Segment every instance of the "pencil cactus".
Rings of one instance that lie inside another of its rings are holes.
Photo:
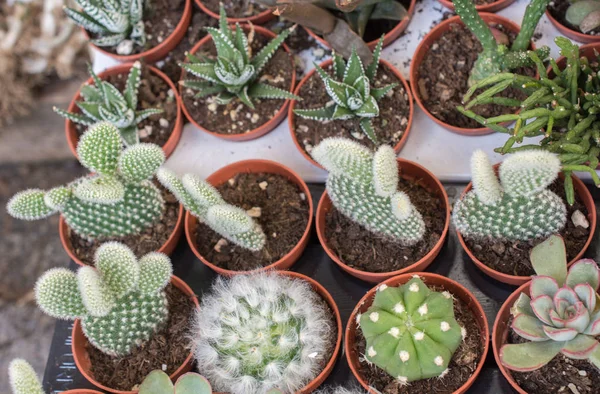
[[[412,204],[407,194],[397,190],[399,181],[396,157],[392,148],[386,145],[379,147],[375,153],[358,143],[344,138],[327,138],[312,150],[312,157],[329,172],[326,186],[327,192],[334,206],[343,214],[372,232],[390,237],[406,245],[412,245],[421,240],[426,230],[421,214]]]
[[[185,174],[181,180],[173,173],[166,169],[162,168],[157,172],[157,177],[164,187],[170,190],[189,212],[222,236],[237,245],[252,251],[261,250],[266,242],[266,238],[261,227],[247,212],[240,208],[224,201],[217,189],[207,182],[192,174]]]
[[[99,123],[88,130],[80,139],[77,150],[80,163],[95,175],[80,178],[64,186],[60,186],[50,190],[30,189],[16,194],[7,204],[8,213],[15,218],[26,220],[36,220],[60,212],[68,225],[76,234],[88,239],[100,239],[104,237],[119,237],[140,233],[161,218],[164,210],[164,204],[160,191],[150,180],[165,158],[161,148],[151,144],[137,144],[123,150],[118,130],[113,125],[106,123]]]
[[[30,364],[24,360],[20,359],[14,359],[9,365],[9,380],[12,391],[13,394],[45,394],[42,387],[35,372]]]
[[[568,272],[565,246],[561,237],[553,236],[532,250],[531,261],[537,275],[533,277],[530,286],[530,296],[522,292],[511,310],[514,317],[511,328],[514,332],[530,342],[518,344],[505,344],[500,351],[500,360],[508,368],[517,371],[532,371],[544,366],[560,353],[569,358],[580,360],[586,359],[600,370],[600,344],[596,338],[600,333],[600,309],[598,303],[598,289],[600,281],[600,270],[594,260],[581,260],[572,265]]]
[[[570,6],[569,6],[565,15],[566,20],[571,24],[578,27],[584,33],[588,33],[597,28],[600,27],[600,1],[594,0],[573,1]]]
[[[230,279],[218,278],[210,293],[203,297],[201,306],[197,313],[193,334],[195,345],[195,356],[199,369],[211,383],[216,391],[244,394],[264,394],[275,388],[287,392],[297,392],[317,376],[322,370],[322,360],[332,355],[326,353],[332,328],[329,322],[330,311],[323,306],[322,298],[311,288],[310,284],[302,280],[273,272],[235,276]]]
[[[499,167],[499,180],[486,154],[482,151],[475,151],[471,160],[471,168],[474,188],[455,204],[453,218],[457,230],[464,236],[475,238],[489,237],[516,240],[529,240],[546,237],[563,229],[567,220],[567,212],[565,204],[559,196],[546,188],[557,179],[560,168],[560,160],[556,155],[543,151],[529,151],[519,152],[506,159]]]
[[[333,66],[334,76],[329,76],[320,66],[315,63],[315,67],[325,86],[327,92],[335,104],[315,109],[295,109],[294,113],[302,117],[318,121],[341,120],[351,119],[356,117],[360,118],[360,127],[373,143],[378,143],[372,125],[372,118],[377,117],[379,113],[378,101],[399,84],[394,83],[378,88],[373,87],[374,81],[379,64],[379,59],[383,41],[383,36],[379,41],[373,53],[373,60],[365,70],[356,50],[353,50],[347,64],[339,54],[334,54]]]
[[[396,378],[401,384],[423,379],[441,376],[446,373],[451,358],[463,339],[463,329],[455,319],[451,294],[447,292],[439,293],[432,290],[416,275],[407,283],[398,287],[380,286],[377,290],[373,303],[369,309],[358,317],[357,321],[366,340],[367,352],[366,359]]]
[[[95,256],[95,268],[87,266],[80,268],[76,274],[67,269],[57,268],[47,271],[37,282],[35,288],[35,297],[39,306],[44,312],[53,317],[66,320],[81,319],[81,325],[84,333],[92,345],[107,354],[117,356],[126,355],[149,339],[158,330],[164,325],[168,316],[168,305],[164,289],[170,281],[172,268],[169,258],[164,254],[156,252],[149,253],[138,260],[127,246],[114,242],[108,242],[97,249]]]

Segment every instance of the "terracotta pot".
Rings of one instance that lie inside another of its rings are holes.
[[[167,240],[157,252],[160,252],[170,256],[173,252],[178,243],[183,231],[184,215],[184,209],[182,205],[180,205],[179,210],[178,217],[175,228]],[[63,216],[61,214],[59,221],[59,235],[64,249],[71,259],[80,266],[87,266],[75,255],[69,236],[69,228]]]
[[[422,272],[417,273],[428,286],[439,286],[450,292],[454,297],[461,300],[467,304],[475,316],[480,329],[484,347],[476,369],[473,374],[454,394],[460,394],[465,393],[474,382],[484,366],[485,361],[489,348],[489,326],[482,307],[474,295],[459,283],[437,274]],[[356,317],[358,313],[364,313],[372,304],[378,286],[369,291],[358,303],[351,314],[346,327],[344,344],[347,361],[352,372],[362,386],[370,393],[369,384],[359,372],[359,357],[362,357],[352,348],[355,341],[357,329]],[[404,284],[410,280],[415,274],[412,273],[396,276],[387,280],[382,283],[388,286],[398,286]]]
[[[411,272],[419,272],[423,271],[430,265],[440,252],[442,248],[448,232],[450,220],[450,206],[446,192],[444,188],[440,182],[430,171],[416,163],[398,158],[399,173],[401,177],[415,182],[430,191],[436,194],[443,204],[446,215],[444,229],[438,241],[432,249],[423,257],[418,261],[402,269],[391,272],[376,273],[354,269],[345,264],[329,246],[325,233],[327,213],[332,210],[333,206],[326,190],[322,195],[317,209],[316,224],[317,235],[323,248],[328,255],[338,266],[351,275],[367,282],[374,283],[378,283],[399,275]]]
[[[407,141],[413,121],[414,109],[413,97],[410,86],[397,69],[390,63],[380,58],[380,64],[386,67],[398,78],[405,90],[408,96],[409,107],[408,122],[404,133],[398,142],[394,147],[395,152],[399,153]],[[296,104],[295,100],[291,102],[288,112],[288,125],[292,139],[296,147],[303,157],[317,167],[322,168],[303,148],[297,138],[295,131],[296,127],[296,115],[294,111]],[[314,74],[317,71],[313,68],[299,83],[294,93],[294,94],[299,95],[301,88]],[[332,64],[332,60],[328,60],[320,64],[321,68],[325,69]]]
[[[420,96],[418,85],[419,69],[421,64],[432,45],[438,41],[442,35],[449,31],[452,24],[457,24],[464,25],[457,15],[442,22],[435,27],[425,36],[417,48],[413,57],[410,70],[410,80],[411,84],[414,88],[414,98],[420,108],[424,111],[427,116],[439,125],[455,133],[472,136],[485,135],[495,132],[486,127],[474,128],[464,128],[451,125],[435,117],[425,106]],[[490,13],[480,13],[480,15],[486,23],[500,24],[511,31],[520,32],[519,26],[510,20],[506,18]],[[535,50],[535,46],[532,41],[531,48]]]
[[[573,175],[573,182],[574,188],[588,211],[587,218],[590,224],[590,233],[587,241],[582,250],[567,264],[570,266],[581,258],[591,243],[595,231],[597,218],[595,204],[592,195],[580,179]],[[519,286],[531,280],[531,276],[520,276],[505,274],[491,268],[476,258],[467,245],[462,235],[457,231],[458,240],[469,257],[479,269],[489,276],[499,281],[510,285]],[[472,182],[468,184],[461,197],[462,199],[472,188]],[[499,164],[493,166],[498,174]],[[564,180],[564,174],[560,173],[559,176],[561,180]]]
[[[498,0],[492,3],[481,5],[476,5],[476,10],[479,12],[487,12],[492,13],[497,12],[513,4],[517,0]],[[451,10],[454,11],[454,5],[452,0],[438,0],[442,5]]]
[[[254,16],[238,18],[234,18],[228,17],[227,20],[229,24],[238,23],[251,23],[256,25],[260,25],[265,23],[275,18],[275,14],[273,14],[272,10],[268,9]],[[212,17],[218,20],[220,19],[219,12],[216,13],[211,10],[200,0],[195,0],[196,5],[205,13]]]
[[[236,134],[222,134],[209,130],[197,123],[188,110],[183,99],[182,100],[182,108],[185,115],[190,122],[199,129],[215,137],[231,141],[246,141],[258,138],[270,132],[282,122],[286,115],[286,110],[291,100],[286,100],[275,115],[265,123],[246,133]],[[292,67],[292,78],[289,91],[293,93],[296,80],[295,62],[288,47],[284,42],[281,47],[288,53]],[[191,55],[197,52],[204,46],[212,41],[212,37],[208,34],[194,46],[190,51]],[[251,26],[257,34],[271,38],[276,37],[276,34],[266,29],[259,26]],[[243,30],[247,32],[251,29],[249,25],[242,25]],[[187,74],[182,68],[181,80],[185,79]],[[181,97],[183,97],[183,88],[180,84],[180,91]]]
[[[87,350],[88,340],[85,336],[81,327],[81,323],[78,318],[73,325],[72,336],[72,353],[78,370],[86,379],[97,387],[110,393],[123,394],[132,394],[138,391],[120,391],[103,385],[95,380],[91,371],[91,361]],[[199,308],[199,304],[196,296],[193,290],[182,280],[175,276],[171,276],[171,283],[186,295],[192,299],[197,308]],[[171,380],[175,380],[183,374],[191,370],[193,358],[193,349],[192,349],[181,366],[174,372],[170,376]]]
[[[182,100],[178,93],[178,90],[171,80],[160,70],[152,66],[146,66],[153,74],[157,75],[166,82],[174,94],[178,108],[174,126],[169,138],[162,148],[167,158],[171,155],[180,140],[183,127],[182,104]],[[65,131],[67,142],[71,151],[76,158],[77,156],[76,148],[79,141],[79,136],[77,133],[75,123],[66,118],[65,123]],[[105,80],[111,76],[121,74],[128,74],[134,63],[126,63],[108,69],[97,75],[100,79]],[[77,107],[76,102],[82,100],[79,89],[75,94],[68,108],[67,112],[81,113],[80,109]],[[91,76],[83,85],[93,85],[93,80]]]
[[[391,30],[384,35],[383,48],[389,45],[397,39],[405,30],[408,26],[414,14],[417,0],[410,0],[410,5],[408,9],[408,17],[403,19]],[[331,48],[328,42],[324,40],[321,36],[317,34],[309,28],[304,28],[310,36],[311,36],[322,45],[327,48]],[[378,43],[379,37],[378,39],[368,42],[367,45],[372,51]]]
[[[547,9],[546,11],[546,15],[555,28],[557,28],[561,34],[575,41],[583,43],[595,43],[600,42],[600,36],[591,35],[580,32],[581,31],[574,30],[562,24],[556,19],[552,15]]]
[[[179,22],[172,33],[156,46],[146,51],[137,54],[127,55],[119,55],[108,51],[91,43],[90,44],[98,51],[120,62],[132,62],[137,60],[144,59],[146,63],[154,63],[164,58],[178,45],[185,35],[190,24],[192,13],[192,0],[185,0],[185,7],[181,18]],[[90,39],[90,34],[84,29],[82,29],[89,41]]]
[[[269,270],[288,270],[298,260],[304,251],[308,243],[313,219],[313,203],[310,192],[307,185],[298,174],[291,169],[273,161],[253,159],[233,163],[218,170],[209,176],[206,181],[216,187],[226,182],[237,174],[244,173],[268,173],[280,175],[286,178],[298,186],[305,195],[309,206],[309,217],[308,222],[302,237],[293,249],[279,260],[267,266],[251,271],[236,271],[224,269],[217,266],[201,255],[197,247],[195,231],[198,224],[198,219],[187,211],[185,219],[185,232],[190,247],[196,256],[206,265],[214,271],[221,275],[227,276],[231,276]]]

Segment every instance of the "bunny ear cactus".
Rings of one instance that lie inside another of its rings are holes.
[[[498,179],[486,154],[482,151],[475,151],[472,157],[471,164],[473,183],[473,189],[455,204],[453,215],[454,225],[463,236],[478,238],[489,237],[516,240],[529,240],[546,237],[563,229],[567,220],[566,206],[560,197],[546,188],[557,179],[560,168],[560,161],[556,155],[543,151],[527,151],[516,153],[504,161],[500,166]]]
[[[20,359],[16,359],[10,362],[8,373],[9,373],[9,380],[12,391],[13,394],[45,394],[42,387],[35,372],[30,364],[24,360]]]
[[[451,294],[447,292],[441,293],[433,291],[416,275],[407,283],[398,287],[390,287],[384,284],[378,287],[372,306],[357,318],[358,323],[366,340],[367,346],[366,359],[384,370],[403,384],[418,380],[441,376],[446,373],[451,358],[463,339],[463,330],[454,317],[453,302]]]
[[[326,186],[327,192],[333,204],[341,213],[360,224],[370,231],[387,236],[406,245],[413,245],[421,240],[426,230],[422,217],[405,193],[397,190],[399,178],[395,153],[391,147],[383,145],[374,153],[358,143],[344,138],[327,138],[312,150],[312,157],[329,172]]]
[[[174,385],[166,373],[160,370],[154,370],[143,381],[139,388],[139,394],[212,394],[213,392],[210,383],[201,375],[194,373],[187,373],[178,378],[178,379]]]
[[[567,272],[566,253],[563,239],[557,236],[553,236],[532,250],[531,261],[538,276],[533,277],[530,286],[530,297],[523,292],[511,310],[514,317],[512,324],[513,331],[523,338],[530,341],[520,344],[507,344],[500,349],[500,360],[509,369],[522,372],[535,370],[544,366],[560,353],[569,358],[588,361],[600,369],[600,344],[596,338],[600,333],[600,310],[597,293],[600,281],[600,270],[594,260],[579,260]]]
[[[339,120],[351,119],[356,117],[360,118],[360,127],[373,143],[378,143],[372,124],[372,118],[377,117],[379,113],[378,101],[399,84],[394,83],[378,88],[373,87],[379,63],[379,59],[383,41],[383,36],[379,41],[373,53],[373,60],[366,70],[354,49],[347,63],[340,55],[334,53],[333,67],[335,76],[328,75],[319,65],[315,64],[316,69],[324,84],[327,92],[333,101],[333,105],[315,109],[295,109],[294,113],[304,118],[320,121]]]
[[[600,27],[600,1],[594,0],[581,0],[579,1],[573,1],[567,10],[565,17],[568,22],[573,25],[578,27],[582,32],[586,34],[599,27]]]

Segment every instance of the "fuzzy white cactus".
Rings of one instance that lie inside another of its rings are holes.
[[[22,359],[16,359],[10,362],[8,373],[9,373],[9,381],[13,394],[44,394],[43,389],[38,379],[37,375],[30,364],[26,361]]]

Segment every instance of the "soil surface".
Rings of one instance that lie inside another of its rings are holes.
[[[456,107],[462,105],[462,99],[469,88],[468,83],[469,74],[482,50],[482,46],[474,35],[465,26],[458,24],[452,24],[450,30],[445,33],[436,41],[425,55],[419,67],[417,81],[417,86],[413,87],[415,94],[419,94],[423,104],[433,116],[442,121],[453,126],[464,128],[480,128],[485,126],[459,113]],[[486,118],[516,112],[518,108],[513,108],[490,104],[473,107],[474,112]],[[521,99],[525,98],[522,92],[514,88],[508,88],[500,96],[504,97]],[[516,34],[500,25],[491,25],[507,34],[511,42],[516,38]],[[536,71],[532,68],[516,69],[519,74],[534,76]]]
[[[91,373],[98,382],[108,387],[124,391],[134,390],[152,370],[167,368],[163,371],[170,375],[180,367],[190,353],[192,345],[189,335],[189,329],[195,316],[194,311],[195,305],[191,298],[173,285],[169,284],[165,289],[169,305],[169,317],[165,326],[148,341],[128,355],[121,357],[108,356],[88,343],[87,348],[91,363]]]
[[[385,394],[400,394],[433,393],[440,394],[453,393],[465,383],[473,374],[476,370],[484,348],[483,340],[488,340],[481,338],[481,329],[478,324],[476,317],[466,303],[455,297],[454,302],[455,318],[460,325],[466,329],[467,334],[464,340],[454,354],[449,364],[449,373],[441,379],[439,377],[410,382],[409,386],[400,384],[398,380],[373,364],[369,365],[361,355],[358,371],[359,375],[371,386]],[[366,341],[359,327],[356,331],[355,341],[352,345],[353,351],[360,355],[366,354]],[[445,289],[433,287],[437,292]]]
[[[415,263],[428,253],[440,239],[444,229],[446,214],[442,201],[435,195],[416,183],[400,178],[399,190],[407,193],[410,199],[422,216],[426,226],[426,232],[422,241],[413,246],[404,246],[388,237],[373,233],[345,216],[333,207],[326,217],[325,236],[327,240],[328,247],[348,266],[362,271],[379,273],[396,271]]]
[[[293,249],[304,235],[309,218],[309,211],[308,198],[297,185],[281,175],[262,173],[241,173],[217,188],[226,202],[248,210],[256,207],[260,208],[260,217],[254,218],[261,226],[267,238],[265,246],[259,252],[253,252],[229,242],[224,245],[224,238],[202,223],[199,223],[195,230],[196,246],[200,254],[206,259],[220,268],[236,271],[247,271],[267,266],[279,260]]]
[[[249,18],[257,15],[267,10],[267,8],[255,2],[248,0],[202,0],[202,3],[211,11],[217,14],[220,12],[220,4],[222,3],[225,9],[228,18]]]
[[[569,7],[572,3],[570,0],[552,0],[548,6],[548,10],[554,19],[555,19],[562,25],[568,28],[577,32],[582,33],[582,32],[578,27],[571,24],[566,20],[566,12]],[[600,35],[600,28],[597,28],[585,34],[595,36]]]
[[[477,5],[485,5],[492,4],[501,0],[474,0],[474,4]]]
[[[466,244],[475,256],[486,265],[495,270],[506,274],[520,276],[528,276],[536,274],[530,262],[530,255],[531,249],[546,239],[544,238],[527,241],[514,241],[485,238],[480,240],[465,239]],[[560,234],[563,238],[566,246],[567,258],[570,262],[581,251],[588,239],[590,230],[574,225],[571,219],[574,212],[578,210],[584,214],[587,219],[588,212],[579,195],[575,193],[575,203],[570,207],[566,202],[566,198],[562,181],[558,180],[548,188],[563,199],[567,208],[567,224]]]
[[[218,105],[214,100],[214,96],[195,98],[196,92],[188,88],[182,88],[182,97],[184,104],[191,116],[197,123],[206,129],[216,133],[230,135],[247,133],[265,124],[280,111],[286,101],[282,99],[252,99],[256,109],[249,108],[236,98],[226,105]],[[289,91],[292,86],[292,79],[294,67],[290,58],[290,54],[280,47],[262,70],[257,80],[282,89]],[[257,54],[271,39],[256,33],[249,43],[253,54]],[[197,55],[202,52],[213,58],[217,55],[212,39],[209,44],[201,49]],[[186,78],[191,80],[198,79],[189,73]],[[250,39],[253,34],[246,32]]]
[[[395,146],[401,139],[407,130],[410,112],[410,105],[407,93],[402,83],[391,70],[384,66],[379,66],[373,87],[381,87],[394,83],[399,83],[389,93],[378,101],[380,115],[372,120],[373,126],[379,146],[384,144]],[[299,144],[309,155],[314,146],[318,145],[322,140],[331,137],[345,137],[356,141],[372,149],[377,146],[367,137],[360,127],[360,118],[356,117],[346,120],[338,120],[323,122],[303,118],[294,114],[294,129],[295,137]],[[313,109],[322,107],[329,103],[334,103],[328,94],[319,75],[315,72],[300,88],[299,95],[304,100],[296,102],[295,109]],[[331,66],[325,70],[329,75],[333,75],[333,67]]]

